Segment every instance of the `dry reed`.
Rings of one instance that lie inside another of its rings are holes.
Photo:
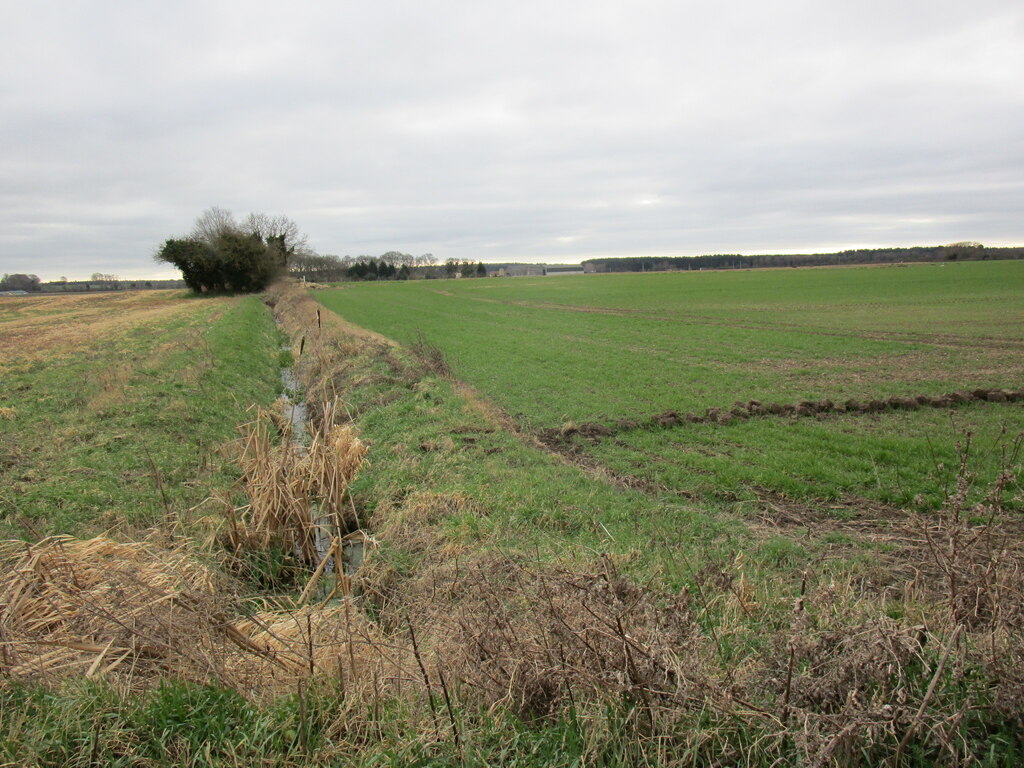
[[[335,425],[332,404],[323,406],[324,420],[313,432],[309,447],[294,443],[286,430],[280,443],[276,445],[271,435],[272,420],[266,411],[258,409],[254,420],[242,428],[243,435],[239,461],[243,471],[243,481],[250,504],[234,512],[224,533],[234,552],[276,546],[294,554],[311,567],[317,565],[324,554],[316,543],[359,527],[358,514],[347,492],[365,459],[366,447],[350,427]]]

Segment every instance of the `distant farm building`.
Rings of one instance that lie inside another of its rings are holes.
[[[509,264],[495,264],[487,265],[489,276],[508,277],[552,276],[561,275],[583,274],[584,270],[582,264],[532,264],[513,263]]]

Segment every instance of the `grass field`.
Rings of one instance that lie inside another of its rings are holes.
[[[442,350],[455,375],[500,405],[526,429],[538,432],[594,422],[612,426],[620,420],[642,421],[669,410],[703,415],[708,408],[731,409],[735,404],[867,401],[891,397],[936,396],[958,390],[1020,387],[1024,379],[1024,266],[1019,261],[874,268],[752,271],[351,285],[317,294],[320,300],[352,322],[410,345],[420,339]],[[828,413],[819,418],[754,418],[741,423],[685,425],[661,431],[631,430],[603,440],[574,440],[574,450],[617,472],[686,493],[751,497],[760,490],[792,496],[835,499],[852,495],[905,504],[922,492],[932,505],[940,499],[942,468],[955,465],[955,444],[970,430],[979,452],[990,456],[984,471],[995,474],[1006,431],[1015,436],[1024,426],[1024,408],[980,401],[964,407],[877,413]]]
[[[215,490],[230,487],[238,475],[219,453],[254,402],[270,403],[278,391],[277,334],[259,299],[187,299],[179,292],[0,299],[0,405],[10,410],[0,422],[0,512],[4,534],[37,537],[58,533],[87,534],[113,528],[141,528],[195,506]]]
[[[934,395],[966,388],[1019,388],[1022,305],[1018,264],[931,267],[365,284],[315,294],[340,315],[325,311],[297,285],[279,285],[262,297],[203,299],[167,294],[0,300],[0,499],[4,532],[20,539],[0,543],[0,765],[381,766],[1016,765],[1024,751],[1024,545],[1020,456],[1012,454],[1022,403],[983,399],[905,409],[753,412],[749,400],[778,403]],[[322,514],[330,495],[339,533],[363,535],[365,561],[355,574],[330,573],[299,557],[290,543],[309,532],[295,510]],[[250,405],[268,405],[280,388],[279,365],[292,365],[311,414],[309,454],[297,453],[278,410],[258,419]],[[343,460],[353,445],[367,452],[350,474],[302,474]],[[974,432],[969,456],[956,454],[966,428]],[[55,532],[87,536],[104,537],[36,540]],[[724,417],[738,399],[749,413]]]

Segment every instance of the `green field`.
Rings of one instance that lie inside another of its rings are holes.
[[[736,402],[791,403],[927,396],[979,388],[1019,388],[1024,379],[1024,263],[996,262],[898,267],[718,272],[514,279],[428,281],[399,284],[358,284],[317,294],[320,301],[352,322],[409,345],[421,340],[442,350],[455,375],[497,403],[527,430],[538,432],[593,422],[611,425],[622,419],[641,421],[668,410],[704,414],[708,408],[730,409]],[[961,407],[873,413],[827,413],[820,417],[760,417],[726,424],[687,424],[659,430],[627,430],[603,440],[571,439],[572,450],[616,472],[675,491],[730,498],[772,494],[829,500],[855,495],[902,504],[921,494],[932,504],[941,500],[948,468],[956,465],[955,446],[970,430],[985,473],[994,474],[1007,436],[1024,430],[1024,410],[1019,404],[976,402]]]
[[[936,266],[353,284],[314,294],[284,282],[258,297],[197,298],[179,292],[0,300],[0,522],[8,539],[0,547],[0,765],[365,766],[846,766],[1018,765],[1024,750],[1024,560],[1021,470],[1022,264]],[[308,533],[295,508],[323,509],[326,484],[308,485],[300,469],[344,462],[356,442],[367,450],[340,498],[337,532],[364,542],[362,565],[353,573],[327,572],[254,524],[260,510],[290,533]],[[922,397],[975,388],[987,394],[916,408],[796,410],[801,401]],[[308,455],[293,448],[282,407],[266,410],[282,387],[281,366],[294,367],[289,391],[307,400],[312,438]],[[246,456],[257,421],[267,427],[262,460]],[[791,408],[757,413],[750,400]]]

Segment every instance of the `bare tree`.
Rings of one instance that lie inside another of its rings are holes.
[[[202,213],[195,221],[190,238],[210,246],[214,245],[219,238],[227,234],[238,233],[239,229],[238,225],[230,211],[219,207],[213,206]]]
[[[305,256],[315,256],[316,252],[308,243],[308,238],[300,229],[296,222],[287,216],[283,215],[270,215],[263,213],[251,213],[245,220],[242,226],[244,230],[256,235],[265,243],[277,242],[288,259],[296,255]]]
[[[415,258],[409,254],[402,253],[397,251],[389,251],[379,257],[379,261],[395,267],[402,266],[412,266]]]

